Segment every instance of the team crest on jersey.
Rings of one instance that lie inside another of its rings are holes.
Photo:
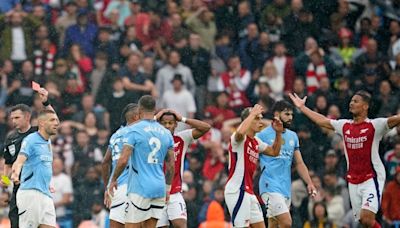
[[[16,149],[14,144],[13,144],[9,146],[8,145],[9,154],[10,152],[11,156],[14,156],[16,152]]]
[[[295,142],[294,144],[294,140],[290,140],[289,143],[290,146],[294,146]]]

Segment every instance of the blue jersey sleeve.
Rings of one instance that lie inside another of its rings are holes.
[[[135,146],[137,142],[137,133],[134,131],[130,131],[123,139],[123,144],[126,145],[127,145],[131,147],[135,147]]]
[[[34,153],[34,149],[33,151],[30,141],[31,137],[28,137],[24,138],[22,142],[20,151],[19,153],[25,156],[29,159]]]
[[[299,140],[297,134],[294,135],[295,139],[295,144],[294,151],[298,150],[299,152],[300,150]]]

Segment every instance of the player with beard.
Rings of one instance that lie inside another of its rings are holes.
[[[21,146],[23,139],[30,134],[38,131],[38,126],[31,126],[31,111],[30,107],[24,104],[17,104],[11,108],[10,113],[10,118],[14,128],[12,132],[8,134],[5,140],[3,152],[5,161],[4,169],[3,174],[9,178],[11,177],[11,169],[13,164],[16,160],[18,156]],[[10,204],[9,217],[11,225],[11,228],[16,228],[20,227],[18,223],[18,209],[16,203],[16,196],[19,186],[18,184],[14,184]],[[45,109],[50,110],[54,110],[48,101],[48,91],[43,88],[39,88],[38,94],[42,102]],[[7,183],[4,182],[5,178],[1,178],[1,186],[7,186]]]
[[[170,131],[173,136],[174,142],[175,166],[175,171],[170,193],[170,199],[167,203],[167,205],[163,210],[162,217],[158,220],[157,227],[169,227],[169,222],[170,220],[174,228],[183,228],[187,227],[186,223],[187,219],[186,205],[182,195],[182,179],[184,168],[185,156],[188,149],[194,140],[198,139],[210,130],[211,126],[205,122],[194,119],[182,117],[182,115],[173,110],[165,109],[159,112],[156,116],[156,119],[166,128]],[[178,122],[184,122],[192,128],[178,132],[174,133]]]
[[[56,114],[53,110],[42,110],[38,116],[38,130],[24,138],[17,159],[12,167],[12,179],[15,184],[20,184],[16,201],[19,212],[19,227],[29,227],[56,228],[56,218],[55,207],[50,190],[50,182],[52,175],[52,166],[53,156],[50,137],[57,134],[58,127],[60,122]]]
[[[353,96],[349,105],[349,112],[353,115],[353,119],[346,119],[332,120],[306,107],[305,104],[307,97],[301,99],[295,94],[289,95],[295,105],[309,118],[321,127],[332,130],[342,136],[344,143],[345,155],[347,162],[347,169],[346,179],[349,184],[349,191],[352,208],[356,219],[365,227],[372,227],[377,228],[381,226],[375,219],[380,206],[381,198],[386,176],[385,169],[379,155],[379,144],[383,136],[392,128],[400,125],[400,114],[386,118],[368,119],[368,111],[370,106],[371,96],[367,91],[358,91]]]
[[[293,117],[293,108],[291,104],[286,101],[277,101],[272,110],[273,112],[274,118],[278,118],[283,124],[284,130],[282,133],[282,138],[280,155],[276,157],[272,157],[264,154],[260,155],[260,166],[262,174],[261,174],[259,182],[259,191],[267,209],[268,227],[279,227],[288,228],[292,226],[292,219],[289,211],[291,202],[291,170],[293,159],[295,160],[296,168],[298,173],[302,179],[306,182],[308,193],[312,195],[317,194],[316,189],[313,185],[306,166],[303,161],[302,156],[300,152],[298,136],[295,132],[288,129],[292,123]],[[265,143],[270,144],[275,141],[276,132],[272,126],[269,126],[259,133],[256,136]]]

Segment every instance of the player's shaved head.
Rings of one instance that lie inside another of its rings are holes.
[[[156,103],[155,99],[151,96],[149,95],[145,95],[140,98],[138,103],[139,105],[139,109],[144,112],[153,112],[155,111]]]
[[[41,111],[40,111],[38,115],[38,120],[46,120],[48,118],[48,114],[57,114],[52,110],[46,109]]]
[[[371,100],[371,96],[370,93],[366,92],[368,91],[361,90],[359,91],[358,91],[353,95],[357,95],[361,97],[363,101],[369,105],[370,105]]]
[[[122,112],[121,118],[121,122],[125,122],[128,123],[136,121],[138,118],[139,120],[139,108],[138,104],[134,103],[129,103],[129,104],[125,106]]]

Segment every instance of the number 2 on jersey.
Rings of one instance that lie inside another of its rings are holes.
[[[149,141],[149,145],[152,147],[152,151],[149,153],[148,158],[148,163],[153,164],[157,164],[158,162],[158,160],[156,156],[157,152],[159,151],[161,147],[161,143],[159,139],[155,137],[151,137]]]

